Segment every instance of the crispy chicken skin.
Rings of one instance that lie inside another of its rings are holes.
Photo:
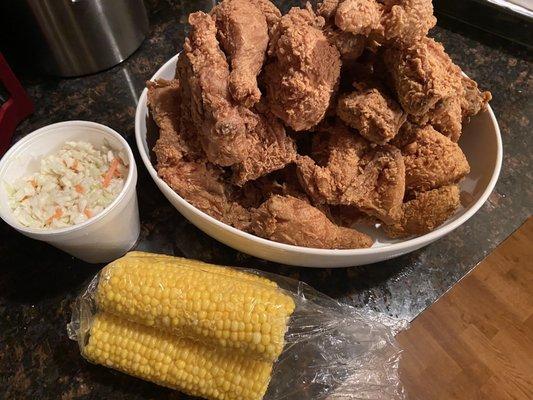
[[[154,148],[157,159],[157,168],[159,176],[174,190],[181,196],[197,208],[219,220],[243,229],[247,227],[249,220],[249,212],[231,199],[231,188],[224,182],[222,170],[211,163],[207,162],[198,143],[194,143],[194,138],[180,133],[178,120],[179,110],[178,106],[180,93],[178,81],[167,81],[162,80],[155,82],[148,82],[148,104],[152,116],[159,128],[159,137]]]
[[[341,96],[337,105],[337,114],[345,123],[353,128],[358,130],[361,135],[372,142],[380,144],[384,144],[391,140],[398,132],[399,129],[406,119],[406,116],[400,106],[379,87],[372,87],[363,83],[357,83],[355,91]]]
[[[375,0],[344,0],[339,3],[335,15],[335,23],[341,30],[355,34],[359,34],[367,36],[373,31],[379,28],[383,10],[382,5]]]
[[[191,33],[185,41],[183,54],[178,58],[177,71],[177,76],[183,88],[181,107],[184,120],[189,118],[191,127],[196,127],[197,133],[208,160],[221,166],[230,166],[242,161],[243,157],[251,146],[251,139],[246,135],[247,128],[238,108],[233,105],[228,85],[229,77],[229,66],[216,38],[217,30],[213,19],[208,15],[202,12],[197,12],[189,15],[189,22],[191,26]]]
[[[291,196],[284,196],[274,195],[258,208],[252,211],[252,222],[249,228],[253,233],[264,238],[288,244],[307,247],[333,249],[345,249],[364,248],[372,246],[373,242],[369,236],[352,229],[338,226],[329,220],[325,214],[305,201]]]
[[[297,160],[297,174],[301,184],[313,201],[318,204],[331,204],[355,206],[366,213],[390,223],[398,218],[405,191],[405,168],[400,151],[392,146],[380,146],[372,148],[366,140],[340,125],[330,129],[331,134],[327,144],[319,151],[327,153],[318,157],[324,159],[324,166],[318,165],[312,158],[305,156],[299,156]]]
[[[434,108],[427,113],[421,116],[411,116],[410,120],[416,124],[422,126],[429,124],[436,130],[449,138],[455,143],[459,140],[462,130],[462,116],[461,97],[457,96],[453,96],[442,100],[437,103]]]
[[[417,42],[428,34],[429,30],[436,25],[436,19],[433,15],[433,7],[432,0],[384,0],[385,10],[381,21],[384,40],[389,43],[402,47],[409,46]]]
[[[463,124],[469,121],[470,117],[477,115],[481,110],[485,109],[492,96],[490,92],[486,91],[480,91],[476,82],[466,76],[462,76],[463,95],[461,98],[461,105]]]
[[[212,9],[212,14],[215,18],[220,42],[231,63],[231,71],[229,79],[229,89],[233,98],[245,106],[250,107],[259,101],[261,94],[257,84],[257,77],[260,72],[264,62],[269,39],[267,22],[265,16],[252,0],[224,0]]]
[[[233,179],[235,184],[242,185],[248,180],[255,179],[272,171],[283,167],[294,160],[296,151],[293,141],[286,136],[284,127],[268,112],[264,115],[247,108],[234,104],[228,88],[229,68],[224,55],[220,49],[216,37],[216,27],[213,19],[205,13],[199,12],[190,15],[191,33],[185,43],[183,56],[178,59],[177,74],[184,89],[183,100],[181,104],[182,118],[187,120],[190,115],[190,126],[196,126],[198,136],[209,161],[220,166],[233,166],[235,174]]]
[[[401,105],[408,114],[419,116],[426,114],[436,106],[439,101],[462,94],[463,89],[460,77],[457,72],[458,68],[445,53],[442,45],[429,38],[426,38],[405,49],[394,47],[387,48],[383,54],[383,59],[389,73],[392,84]]]
[[[233,183],[240,186],[250,180],[256,179],[273,171],[280,169],[294,161],[297,155],[295,145],[292,139],[287,136],[284,127],[281,123],[262,103],[258,103],[257,109],[264,113],[254,112],[247,109],[242,109],[241,114],[246,126],[250,129],[253,136],[252,146],[247,149],[242,162],[233,166],[234,173],[233,178]]]
[[[360,173],[359,168],[362,157],[368,151],[369,145],[365,139],[351,131],[345,126],[340,123],[324,129],[319,135],[325,136],[325,139],[315,138],[313,149],[315,157],[322,166],[317,164],[313,158],[306,156],[297,156],[297,176],[302,186],[315,204],[340,204],[343,195]]]
[[[273,60],[265,66],[265,83],[268,101],[272,112],[286,124],[296,131],[300,131],[310,129],[321,121],[330,105],[330,101],[337,85],[340,73],[340,56],[338,51],[327,39],[322,30],[324,23],[323,18],[317,17],[310,8],[305,9],[293,8],[287,14],[283,16],[273,32],[269,51]]]
[[[415,198],[403,204],[402,209],[403,214],[399,222],[395,224],[384,226],[384,230],[387,235],[392,238],[401,238],[413,235],[421,235],[430,232],[445,222],[458,208],[460,204],[460,192],[458,186],[451,185],[416,194]]]
[[[406,190],[424,191],[456,183],[469,173],[470,169],[467,159],[459,146],[448,138],[438,132],[429,125],[421,127],[405,123],[404,127],[405,131],[396,143],[401,149],[405,163],[406,173]]]
[[[431,28],[435,26],[437,20],[433,15],[432,0],[326,0],[318,5],[317,12],[325,18],[334,20],[336,26],[343,31],[355,34],[361,34],[381,44],[393,45],[403,48],[413,44],[425,37]]]
[[[348,205],[354,205],[362,211],[369,215],[377,218],[386,223],[391,223],[399,218],[401,206],[405,192],[405,165],[401,152],[393,146],[387,145],[377,147],[368,153],[363,160],[361,174],[358,176],[357,183],[350,186],[341,198],[341,204]]]

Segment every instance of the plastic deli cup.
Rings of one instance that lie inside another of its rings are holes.
[[[67,121],[43,127],[26,136],[14,145],[0,160],[0,217],[18,231],[31,238],[44,241],[84,261],[92,263],[107,262],[118,258],[134,246],[140,233],[140,226],[136,190],[137,170],[132,151],[127,142],[114,130],[98,123],[83,121]],[[59,150],[66,141],[82,141],[91,143],[94,147],[101,147],[105,144],[117,151],[122,151],[128,158],[129,168],[127,178],[121,191],[111,204],[98,214],[82,223],[60,229],[30,228],[22,225],[13,214],[8,202],[8,194],[5,187],[5,182],[12,183],[18,179],[38,171],[40,167],[40,159]]]

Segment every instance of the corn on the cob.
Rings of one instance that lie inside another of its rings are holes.
[[[277,284],[271,280],[258,275],[240,271],[234,268],[211,264],[196,260],[183,258],[162,254],[157,254],[138,251],[131,251],[123,257],[129,257],[142,258],[153,261],[160,261],[177,262],[179,259],[179,265],[191,267],[197,269],[201,269],[208,272],[212,272],[221,274],[232,277],[237,277],[244,280],[270,286],[277,287]]]
[[[90,361],[107,366],[140,378],[196,396],[217,400],[258,400],[262,399],[269,383],[273,362],[255,360],[226,349],[210,347],[186,338],[178,338],[167,332],[137,324],[104,312],[99,312],[93,320],[87,345],[83,348],[83,353]]]
[[[283,349],[288,319],[294,310],[295,305],[293,299],[271,284],[265,284],[263,278],[233,270],[181,258],[138,255],[133,254],[122,258],[110,264],[103,270],[96,293],[97,305],[101,310],[146,326],[151,326],[216,347],[232,349],[253,358],[271,361],[277,359]]]

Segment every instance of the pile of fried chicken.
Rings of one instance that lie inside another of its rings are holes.
[[[159,176],[177,193],[200,210],[225,223],[264,238],[289,244],[316,248],[351,249],[373,246],[373,238],[353,228],[366,224],[382,230],[389,238],[400,238],[428,233],[443,223],[460,207],[458,181],[469,173],[469,164],[458,143],[463,124],[486,107],[491,95],[478,89],[477,84],[465,76],[445,52],[442,45],[426,36],[435,23],[431,0],[325,0],[315,8],[292,8],[285,16],[268,0],[223,0],[208,13],[197,12],[188,16],[191,29],[177,63],[175,79],[147,82],[150,114],[159,128],[159,138],[154,148]]]

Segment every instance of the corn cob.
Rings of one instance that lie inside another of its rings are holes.
[[[84,356],[91,361],[164,386],[178,390],[194,396],[199,396],[214,400],[259,400],[263,398],[269,382],[273,363],[249,358],[240,354],[223,349],[206,346],[202,343],[184,338],[178,338],[167,332],[134,323],[104,312],[98,312],[93,319],[88,342],[83,349]]]
[[[288,319],[294,310],[295,305],[293,299],[271,284],[265,284],[264,278],[234,270],[174,257],[149,256],[132,254],[121,258],[110,264],[103,270],[96,293],[97,306],[103,311],[146,326],[150,326],[215,347],[232,349],[253,358],[269,361],[275,361],[282,351]]]
[[[244,280],[270,286],[277,287],[277,284],[271,280],[260,276],[245,272],[240,271],[234,268],[211,264],[196,260],[171,256],[170,255],[150,253],[138,251],[131,251],[123,257],[136,258],[141,258],[156,261],[162,261],[175,262],[179,259],[179,265],[191,267],[197,269],[201,269],[208,272],[212,272],[221,274],[232,277],[237,277]]]

